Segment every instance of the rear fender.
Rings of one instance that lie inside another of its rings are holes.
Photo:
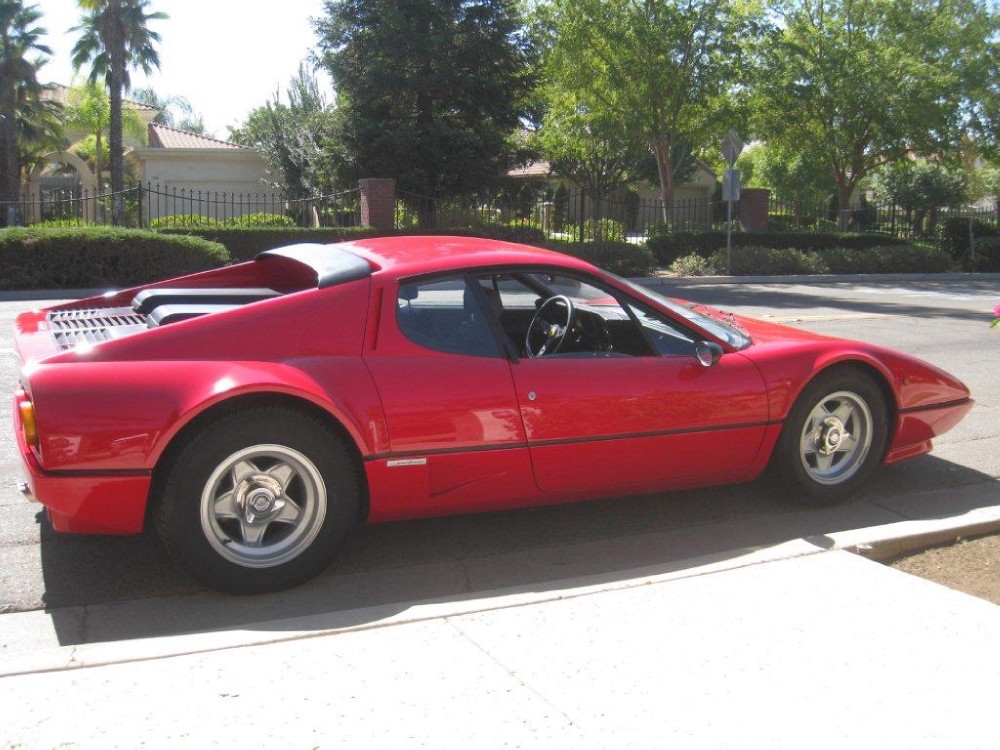
[[[341,425],[363,457],[389,448],[377,394],[362,361],[355,357],[324,357],[289,363],[180,361],[99,363],[45,366],[31,376],[31,391],[36,407],[42,465],[49,471],[151,471],[176,436],[198,416],[229,400],[254,395],[276,395],[299,399],[318,407]]]

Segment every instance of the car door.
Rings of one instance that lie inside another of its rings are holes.
[[[389,490],[380,493],[393,507],[379,507],[377,518],[386,518],[504,507],[521,503],[536,495],[524,432],[508,362],[483,311],[463,274],[389,283],[375,293],[381,298],[377,337],[366,345],[365,361],[378,389],[389,437],[390,453],[376,458],[368,473]]]
[[[546,288],[566,294],[581,307],[600,313],[616,344],[597,352],[578,351],[520,358],[511,369],[537,484],[546,493],[681,485],[711,476],[723,480],[750,466],[759,450],[768,419],[764,381],[753,364],[737,352],[726,353],[710,368],[700,364],[695,355],[696,331],[639,302],[579,281],[545,278]],[[648,348],[640,348],[638,340],[646,341]]]

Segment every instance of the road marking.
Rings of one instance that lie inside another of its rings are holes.
[[[758,316],[748,316],[771,322],[783,323],[804,322],[847,321],[869,319],[882,319],[900,317],[899,315],[868,313],[830,313],[832,314],[816,315]]]

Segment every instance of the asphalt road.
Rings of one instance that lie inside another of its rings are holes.
[[[129,538],[63,536],[53,533],[37,507],[24,501],[16,489],[20,474],[9,419],[0,430],[0,614],[46,609],[59,624],[59,612],[99,605],[122,616],[95,622],[68,616],[59,640],[65,644],[222,627],[368,605],[390,607],[405,600],[469,596],[469,576],[437,574],[439,570],[488,565],[491,588],[514,585],[544,587],[551,581],[534,579],[535,573],[511,561],[535,550],[556,566],[583,542],[605,542],[613,553],[594,563],[596,571],[609,576],[638,565],[684,559],[692,555],[691,548],[649,550],[629,543],[650,530],[687,529],[702,541],[697,553],[725,552],[728,540],[710,535],[713,524],[792,515],[793,508],[760,485],[672,493],[541,509],[373,526],[359,530],[335,564],[316,580],[291,592],[257,597],[227,597],[205,590],[174,567],[153,535]],[[851,509],[920,494],[932,488],[946,495],[953,488],[990,493],[1000,473],[1000,331],[989,329],[993,306],[1000,302],[1000,280],[959,281],[854,281],[823,284],[724,284],[671,282],[663,287],[665,293],[835,336],[860,339],[897,348],[945,368],[969,385],[978,404],[961,425],[938,441],[934,453],[879,472],[865,490],[842,510],[849,528]],[[11,348],[12,323],[19,311],[52,303],[24,300],[0,302],[0,391],[10,394],[18,378]],[[162,603],[159,621],[131,627],[127,616],[130,605],[152,600]],[[776,541],[761,537],[760,546]]]

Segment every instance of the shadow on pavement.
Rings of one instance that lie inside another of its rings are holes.
[[[326,573],[299,588],[280,593],[246,597],[228,596],[205,590],[174,566],[155,537],[70,537],[54,534],[45,521],[41,544],[46,609],[52,617],[61,646],[246,627],[258,623],[324,613],[324,628],[370,624],[407,610],[414,602],[466,601],[482,598],[501,588],[534,592],[559,591],[566,579],[585,576],[606,584],[633,578],[638,567],[648,574],[681,571],[694,566],[693,558],[726,560],[750,548],[766,548],[796,539],[811,540],[818,548],[828,547],[830,534],[901,521],[953,517],[996,502],[998,482],[988,475],[930,456],[881,470],[859,498],[835,508],[808,510],[779,499],[762,483],[515,511],[361,527]]]

